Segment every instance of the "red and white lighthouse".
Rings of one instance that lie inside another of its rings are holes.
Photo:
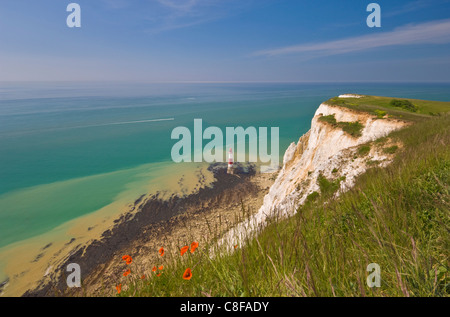
[[[232,148],[230,148],[229,153],[228,160],[228,164],[227,173],[230,174],[234,174],[233,165],[233,153]]]

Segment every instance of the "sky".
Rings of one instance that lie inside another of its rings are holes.
[[[124,81],[155,82],[419,82],[450,82],[450,0],[376,0],[381,8],[381,28],[367,27],[367,6],[374,0],[139,0],[0,0],[0,81]],[[66,23],[67,16],[66,7],[73,1],[81,6],[81,28],[69,28]]]

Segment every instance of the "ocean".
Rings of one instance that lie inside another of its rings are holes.
[[[450,101],[450,84],[335,83],[213,83],[191,84],[99,83],[66,83],[0,83],[0,253],[13,245],[27,244],[34,238],[50,232],[75,219],[98,212],[108,206],[113,210],[134,201],[151,188],[158,190],[162,179],[180,177],[185,171],[185,165],[178,165],[171,160],[171,148],[177,141],[170,139],[174,127],[185,126],[193,130],[194,118],[203,119],[203,126],[232,127],[279,127],[281,157],[291,142],[297,142],[300,136],[308,131],[314,113],[321,102],[343,93],[351,93],[433,100]],[[4,257],[0,255],[0,270],[6,265]],[[0,282],[6,276],[0,272]]]

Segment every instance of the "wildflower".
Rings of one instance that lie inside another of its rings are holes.
[[[185,246],[181,248],[180,253],[182,257],[186,251],[187,253],[187,250],[190,248],[187,246]]]
[[[123,276],[128,276],[131,272],[131,270],[129,269],[123,273]]]
[[[156,272],[157,271],[157,267],[155,265],[152,269],[153,272]]]
[[[236,249],[238,247],[237,243],[234,247]]]
[[[162,264],[159,268],[159,270],[163,270],[163,266]]]
[[[159,273],[156,275],[157,277],[161,276],[161,273]]]
[[[188,280],[190,280],[192,276],[192,273],[190,268],[187,268],[184,273],[183,275],[183,279]]]
[[[121,258],[125,261],[126,261],[127,266],[128,265],[131,264],[132,260],[131,256],[127,255],[125,255]]]
[[[121,290],[121,288],[122,284],[120,284],[116,286],[117,293],[120,294]]]
[[[164,249],[162,246],[159,250],[160,257],[161,256],[165,255],[164,254]]]
[[[190,252],[193,253],[196,249],[197,247],[198,249],[199,243],[194,241],[194,242],[191,243],[191,247]]]
[[[143,275],[142,274],[141,279],[145,279],[145,277],[147,276]]]

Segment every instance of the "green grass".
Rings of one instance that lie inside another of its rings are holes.
[[[337,124],[337,120],[336,122],[335,115],[333,114],[331,115],[323,116],[319,117],[319,121],[325,122],[330,124],[334,126],[338,125]]]
[[[364,127],[361,123],[357,121],[355,122],[337,122],[335,118],[335,114],[331,115],[323,116],[319,117],[319,121],[325,122],[335,127],[339,127],[340,128],[345,132],[352,136],[357,137],[361,136],[361,132]]]
[[[377,116],[377,118],[382,119],[387,113],[386,111],[382,111],[382,110],[375,109],[374,112]]]
[[[335,192],[338,180],[329,180],[322,176],[318,181],[322,193],[312,193],[294,216],[288,219],[272,219],[258,236],[247,240],[244,246],[231,253],[223,252],[212,258],[208,254],[210,245],[201,245],[195,253],[183,255],[171,254],[162,276],[141,280],[131,275],[126,289],[118,296],[258,296],[450,296],[449,260],[450,240],[450,187],[450,115],[443,114],[439,116],[425,116],[406,128],[390,134],[390,138],[403,144],[402,148],[396,150],[393,163],[384,168],[373,167],[358,178],[353,189],[335,198],[328,194]],[[366,268],[369,263],[378,263],[381,269],[381,288],[369,288],[366,283],[367,273]],[[188,266],[192,269],[192,280],[184,280],[181,275]],[[381,139],[374,143],[384,144],[385,140]],[[425,109],[419,105],[419,112]]]
[[[407,111],[401,107],[396,106],[396,102],[392,103],[393,100],[397,100],[400,98],[373,96],[364,96],[361,98],[342,98],[334,97],[325,102],[328,104],[346,107],[355,110],[367,112],[380,117],[380,111],[383,111],[391,117],[399,119],[407,120],[416,122],[430,116],[437,116],[449,111],[449,103],[447,102],[401,98],[401,103],[407,102],[411,103],[416,111],[415,112]]]
[[[368,154],[369,153],[371,148],[370,145],[365,144],[365,145],[360,146],[358,149],[358,153],[360,156],[364,156]]]
[[[320,174],[317,181],[322,195],[330,196],[333,195],[339,188],[341,180],[345,180],[345,177],[341,177],[335,180],[329,180],[321,174]]]
[[[383,149],[383,153],[384,152],[388,154],[393,154],[398,150],[398,146],[393,146]]]
[[[307,196],[306,201],[306,203],[311,203],[313,202],[320,197],[320,193],[316,191],[313,192]]]

